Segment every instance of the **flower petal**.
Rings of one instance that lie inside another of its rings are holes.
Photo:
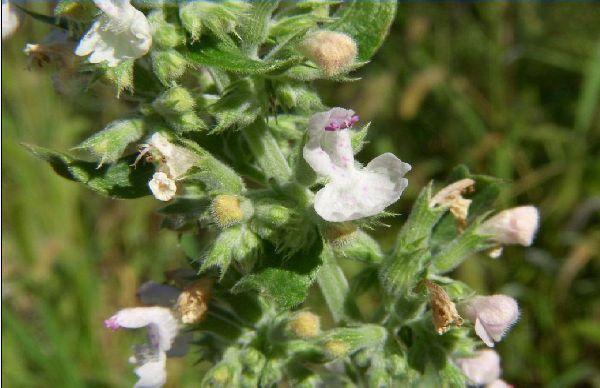
[[[158,353],[158,359],[147,361],[135,369],[135,372],[139,379],[134,386],[134,388],[155,388],[163,386],[166,382],[167,375],[166,368],[166,356],[164,352]]]
[[[168,308],[160,307],[139,307],[135,308],[129,308],[121,310],[115,315],[107,320],[107,326],[116,325],[116,327],[133,328],[137,328],[148,327],[150,343],[155,346],[162,352],[169,350],[178,332],[178,324],[176,319]]]
[[[482,323],[479,319],[476,319],[475,324],[475,331],[476,333],[485,344],[489,347],[494,347],[494,342],[493,340],[487,332],[486,329]]]

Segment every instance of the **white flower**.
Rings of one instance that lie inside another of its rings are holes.
[[[158,200],[163,201],[169,201],[175,196],[177,188],[175,181],[170,178],[163,172],[156,172],[148,184],[153,194]]]
[[[20,23],[20,16],[17,9],[10,5],[9,0],[2,0],[2,11],[1,9],[2,17],[2,40],[3,40],[9,37],[15,32],[18,27]]]
[[[149,152],[155,155],[159,163],[159,171],[154,174],[152,179],[149,183],[150,188],[154,196],[161,201],[169,201],[175,196],[177,189],[175,181],[179,179],[192,167],[198,164],[199,160],[198,155],[184,147],[173,144],[162,134],[158,132],[153,134],[149,140],[148,144],[144,144],[143,148],[138,159]]]
[[[399,199],[409,182],[402,176],[411,169],[410,165],[401,161],[391,153],[386,153],[375,158],[363,168],[355,164],[351,143],[350,127],[358,120],[353,111],[340,108],[335,108],[329,111],[318,113],[312,116],[309,123],[309,139],[303,150],[304,159],[318,175],[328,178],[329,182],[316,194],[314,208],[323,219],[333,222],[342,222],[375,215]]]
[[[477,296],[467,301],[464,307],[464,315],[475,324],[475,333],[482,339],[484,343],[490,347],[494,347],[494,341],[499,342],[512,325],[518,320],[519,314],[519,310],[517,302],[511,297],[504,295],[494,295],[490,296]]]
[[[491,235],[493,240],[502,245],[517,244],[525,246],[530,246],[532,242],[539,225],[539,213],[537,208],[533,206],[523,206],[505,210],[492,217],[483,223],[479,229],[480,233]]]
[[[192,167],[198,164],[199,160],[198,155],[184,147],[173,144],[161,133],[157,132],[152,135],[149,141],[148,146],[152,149],[157,151],[160,155],[160,159],[165,171],[169,176],[171,178],[176,180],[181,177]]]
[[[507,383],[503,380],[502,379],[498,379],[494,381],[486,385],[485,384],[485,388],[513,388],[513,386]]]
[[[477,385],[483,385],[491,383],[497,380],[500,376],[501,372],[500,363],[500,359],[497,353],[492,350],[487,349],[476,352],[475,357],[457,359],[456,363],[468,380],[470,384]]]
[[[112,329],[127,328],[131,329],[147,327],[148,331],[148,343],[136,347],[134,355],[130,358],[130,362],[137,365],[135,372],[139,378],[134,387],[141,388],[160,387],[166,383],[166,352],[170,350],[178,331],[178,322],[169,309],[162,307],[138,307],[121,310],[105,321],[105,327]]]
[[[91,63],[107,62],[108,67],[114,67],[126,60],[140,58],[148,52],[152,43],[151,29],[149,23],[144,14],[132,6],[129,0],[93,0],[97,7],[104,12],[93,24],[90,29],[82,39],[75,51],[76,55],[83,56],[90,55],[88,59]]]

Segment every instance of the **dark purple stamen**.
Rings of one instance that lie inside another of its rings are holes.
[[[358,121],[359,121],[359,117],[358,115],[354,115],[353,117],[347,118],[343,120],[333,119],[324,129],[327,131],[336,131],[342,129],[348,128]]]

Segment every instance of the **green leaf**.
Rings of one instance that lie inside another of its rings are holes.
[[[96,163],[88,162],[74,159],[67,155],[62,153],[31,145],[25,145],[29,151],[39,158],[49,163],[56,173],[63,177],[83,184],[92,190],[107,196],[115,198],[136,198],[149,195],[148,181],[152,178],[154,171],[154,166],[150,164],[143,164],[133,167],[135,156],[119,159],[116,163],[97,167]]]
[[[220,278],[222,279],[233,260],[239,263],[248,270],[252,267],[261,247],[260,239],[244,225],[236,225],[222,231],[209,249],[204,259],[200,268],[200,272],[204,272],[210,268],[218,268],[220,273]]]
[[[374,1],[354,0],[349,0],[344,2],[341,7],[335,15],[338,19],[326,28],[328,29],[346,33],[355,39],[358,45],[359,52],[358,57],[359,61],[365,61],[369,60],[381,45],[387,34],[395,16],[397,5],[396,0],[378,0]]]
[[[253,83],[249,80],[242,80],[230,85],[224,95],[216,102],[207,108],[210,114],[214,116],[217,123],[215,127],[211,129],[211,133],[218,133],[235,126],[239,128],[245,127],[255,121],[260,111],[259,103],[256,98],[256,94]]]
[[[189,140],[180,138],[177,142],[196,152],[199,157],[199,161],[198,166],[194,167],[186,174],[186,178],[191,180],[196,179],[202,181],[206,186],[206,190],[215,194],[217,193],[240,194],[245,191],[245,185],[243,180],[233,169],[217,159],[214,156],[194,142]]]
[[[428,247],[431,234],[433,229],[443,215],[446,213],[447,209],[442,207],[430,207],[429,202],[431,198],[431,183],[421,191],[415,203],[407,220],[401,229],[398,235],[395,247],[395,251],[402,251],[404,247],[414,244],[418,242],[421,247]]]
[[[271,16],[274,10],[278,7],[279,0],[253,0],[249,10],[242,14],[240,23],[237,30],[242,42],[243,51],[252,56],[256,56],[258,48],[267,38],[269,30],[269,25],[271,21]]]
[[[343,321],[347,322],[358,316],[358,310],[354,302],[351,298],[351,294],[348,282],[342,270],[337,263],[331,247],[325,243],[321,255],[322,265],[317,275],[317,280],[323,296],[333,317],[334,322],[338,323]]]
[[[288,182],[291,176],[292,172],[278,144],[265,123],[261,120],[257,120],[254,124],[245,128],[243,133],[252,153],[261,169],[267,178],[272,178],[280,183]]]
[[[494,247],[494,244],[489,242],[489,236],[478,234],[477,230],[483,219],[482,217],[475,221],[459,236],[450,242],[443,246],[442,250],[431,259],[431,271],[437,274],[449,272],[461,264],[466,258],[475,253]]]
[[[185,53],[190,63],[201,66],[207,66],[242,74],[265,74],[283,71],[294,65],[298,64],[303,60],[301,56],[293,56],[285,59],[264,61],[250,58],[238,48],[233,46],[209,37],[198,44],[190,47]]]
[[[281,309],[288,309],[298,305],[304,301],[308,293],[309,288],[315,280],[317,272],[321,264],[320,253],[324,247],[321,242],[317,240],[307,251],[299,252],[287,259],[282,264],[276,252],[271,252],[268,263],[260,270],[253,274],[244,277],[233,287],[232,292],[237,293],[245,291],[256,291],[268,301],[272,301]]]

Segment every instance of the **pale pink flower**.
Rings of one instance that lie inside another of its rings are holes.
[[[523,206],[505,210],[497,214],[484,222],[479,229],[480,233],[491,235],[493,240],[501,245],[519,244],[525,246],[531,246],[536,232],[539,226],[539,212],[537,208],[533,206]]]
[[[468,358],[460,358],[455,361],[457,365],[468,379],[468,384],[479,385],[489,384],[499,379],[501,374],[500,359],[499,355],[495,351],[488,349],[476,351],[475,356]]]
[[[2,11],[1,9],[2,17],[2,23],[1,21],[2,29],[2,40],[3,40],[9,37],[15,32],[18,27],[20,23],[20,15],[18,9],[11,5],[8,0],[2,0]]]
[[[464,306],[464,315],[474,323],[475,332],[489,348],[494,346],[494,342],[499,342],[512,325],[518,320],[519,314],[519,310],[517,302],[511,297],[504,295],[494,295],[490,296],[477,296],[467,301]]]
[[[386,153],[375,158],[363,168],[355,163],[351,142],[351,126],[359,119],[352,110],[334,108],[326,112],[317,113],[311,117],[309,124],[309,139],[303,150],[304,159],[319,176],[329,179],[322,189],[317,192],[314,205],[316,211],[325,221],[338,222],[353,220],[375,215],[381,212],[388,206],[397,201],[409,182],[403,177],[412,167],[408,164],[403,162],[391,153]]]

